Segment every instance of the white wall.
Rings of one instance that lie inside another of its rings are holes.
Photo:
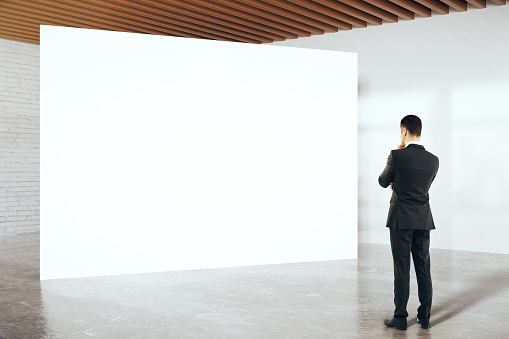
[[[17,42],[0,38],[0,236],[39,233],[39,45]]]
[[[363,242],[389,243],[385,224],[391,192],[378,186],[377,179],[384,166],[390,149],[399,143],[399,122],[406,114],[416,114],[423,119],[423,132],[421,140],[427,149],[440,158],[440,168],[430,193],[430,201],[437,229],[432,232],[432,247],[502,253],[509,253],[506,237],[509,233],[509,139],[506,135],[509,130],[509,6],[495,6],[480,10],[470,9],[466,12],[389,24],[275,43],[288,46],[358,52],[359,56],[359,240]]]

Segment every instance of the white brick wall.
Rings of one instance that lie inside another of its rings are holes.
[[[39,213],[39,175],[40,171],[39,160],[39,45],[13,41],[0,38],[0,236],[5,235],[39,233],[40,228]]]

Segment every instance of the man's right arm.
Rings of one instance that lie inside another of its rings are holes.
[[[380,175],[378,179],[379,184],[384,188],[388,187],[392,181],[393,181],[395,172],[394,169],[394,163],[392,157],[392,150],[387,159],[387,163],[385,168],[381,174]]]
[[[434,180],[438,171],[439,165],[439,159],[440,158],[436,157],[437,161],[437,168],[435,174],[432,179],[431,182],[432,184]]]

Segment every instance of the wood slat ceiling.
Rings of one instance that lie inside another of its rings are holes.
[[[418,17],[447,14],[451,11],[461,11],[487,7],[486,0],[233,0],[0,0],[0,37],[10,39],[39,44],[39,24],[175,36],[253,43],[264,43],[350,29],[397,22],[401,20],[412,20]],[[489,0],[488,5],[506,5],[506,0]]]

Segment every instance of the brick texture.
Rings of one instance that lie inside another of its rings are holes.
[[[39,54],[40,50],[38,45],[13,41],[0,38],[0,235],[14,235],[37,234],[40,229],[40,209],[39,199],[40,195],[39,136],[39,101],[40,96],[39,71]]]

